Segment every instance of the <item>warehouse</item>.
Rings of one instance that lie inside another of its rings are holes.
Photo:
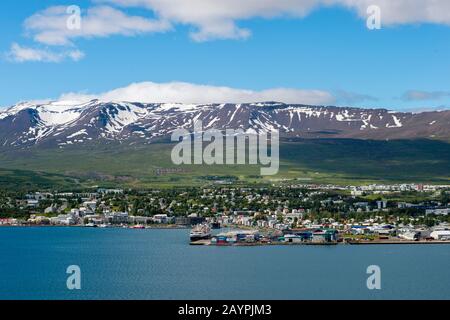
[[[430,237],[434,238],[436,240],[450,240],[450,230],[437,230],[432,232],[431,231]]]

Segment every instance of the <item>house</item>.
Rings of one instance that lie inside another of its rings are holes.
[[[123,189],[105,189],[101,188],[97,190],[98,193],[109,194],[123,194]]]
[[[7,218],[3,219],[0,219],[0,225],[16,225],[18,223],[17,219]]]
[[[167,224],[169,220],[168,215],[166,214],[157,214],[153,216],[152,221],[156,223],[163,224]]]
[[[96,211],[97,203],[96,201],[86,201],[82,204],[85,208],[89,209],[93,212],[95,212]]]
[[[71,215],[75,216],[80,217],[82,216],[81,211],[78,209],[71,209],[70,211]]]
[[[293,222],[295,219],[300,220],[302,219],[303,215],[301,212],[296,212],[298,211],[294,212],[294,211],[285,215],[285,219],[286,219],[291,222]]]
[[[263,228],[267,228],[268,226],[268,222],[264,220],[258,220],[257,222],[257,226]]]
[[[57,207],[54,205],[51,206],[46,208],[44,211],[45,214],[49,214],[57,212]]]
[[[37,192],[34,194],[28,194],[27,193],[26,198],[32,200],[46,200],[53,197],[54,196],[50,193],[43,193]]]
[[[433,209],[427,209],[426,211],[426,215],[432,214],[437,215],[445,215],[445,216],[449,215],[450,211],[450,208],[435,208]]]
[[[39,200],[33,200],[31,199],[26,201],[26,206],[30,208],[37,208],[39,205]]]
[[[102,224],[104,221],[100,215],[85,215],[84,218],[86,220],[90,223],[93,223],[94,225],[98,224]],[[106,216],[105,218],[109,223],[109,220]]]
[[[32,224],[42,225],[46,225],[50,224],[50,219],[44,216],[41,216],[31,215],[29,219],[27,221]]]

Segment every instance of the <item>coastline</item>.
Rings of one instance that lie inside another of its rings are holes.
[[[450,241],[440,240],[421,240],[417,241],[397,239],[383,240],[354,240],[330,242],[284,242],[280,241],[264,242],[240,242],[229,244],[213,244],[210,239],[207,240],[191,241],[187,243],[192,246],[197,246],[240,247],[272,246],[300,246],[304,245],[309,246],[326,246],[359,245],[441,245],[450,244]],[[133,226],[118,226],[94,227],[79,225],[68,226],[60,225],[0,225],[0,229],[3,228],[77,228],[100,229],[117,229],[140,230],[187,230],[191,228],[188,226],[160,225],[151,226],[147,226],[144,228],[133,228]]]
[[[190,229],[190,226],[179,226],[163,225],[147,226],[144,228],[133,228],[133,226],[118,226],[110,225],[112,226],[102,227],[96,226],[96,227],[80,225],[0,225],[0,228],[78,228],[101,229],[126,229],[141,230],[158,229],[169,230]]]
[[[229,246],[238,247],[245,247],[268,246],[331,246],[354,245],[439,245],[450,244],[450,241],[434,241],[422,242],[406,241],[402,242],[398,241],[392,241],[388,242],[365,242],[343,243],[285,243],[281,242],[277,243],[241,243],[226,245],[216,245],[209,243],[190,242],[190,246],[202,246],[231,247]]]
[[[425,241],[391,240],[385,241],[387,240],[381,241],[377,240],[371,241],[362,241],[340,242],[326,242],[322,243],[306,242],[290,242],[279,242],[261,243],[263,242],[245,243],[221,244],[220,245],[214,244],[209,240],[199,240],[201,241],[190,242],[190,245],[195,246],[216,246],[220,247],[239,246],[247,247],[256,246],[300,246],[304,245],[311,246],[326,246],[359,245],[425,245],[437,245],[450,244],[450,241],[433,240]]]

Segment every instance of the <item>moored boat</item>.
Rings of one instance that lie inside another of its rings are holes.
[[[200,224],[193,227],[190,233],[190,241],[192,242],[200,240],[210,239],[211,237],[211,231],[210,227],[206,224]]]

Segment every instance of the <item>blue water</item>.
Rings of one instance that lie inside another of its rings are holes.
[[[312,246],[243,247],[205,247],[188,245],[188,230],[146,230],[67,228],[0,228],[0,299],[450,299],[450,245],[428,245]],[[381,269],[381,290],[368,290],[366,284],[366,268],[370,265],[378,265]],[[69,265],[78,265],[81,269],[81,290],[69,291],[66,286],[67,275],[66,270]]]

